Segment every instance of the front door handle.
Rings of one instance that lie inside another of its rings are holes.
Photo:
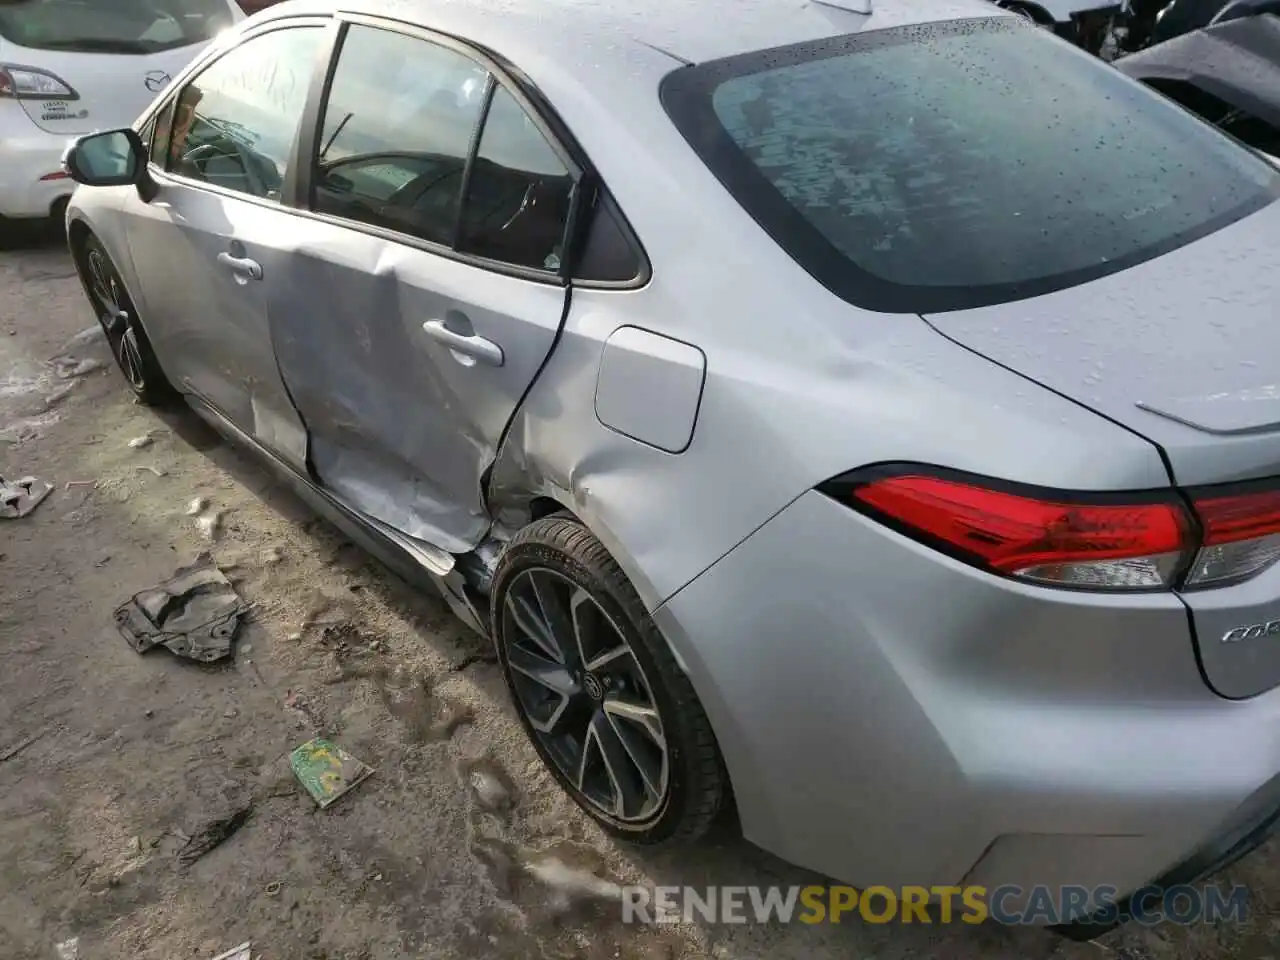
[[[427,335],[450,348],[454,352],[492,366],[502,366],[504,362],[504,355],[500,346],[492,341],[476,335],[464,335],[449,329],[442,320],[431,320],[423,323],[423,330]]]
[[[231,270],[238,277],[248,280],[260,281],[263,277],[263,269],[258,262],[249,258],[237,257],[227,252],[217,254],[217,261]]]

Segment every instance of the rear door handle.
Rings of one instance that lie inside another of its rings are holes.
[[[504,362],[504,355],[500,345],[481,336],[460,334],[449,329],[442,320],[431,320],[423,323],[423,330],[427,335],[450,348],[454,352],[492,366],[502,366]]]
[[[217,261],[228,268],[239,277],[249,280],[261,281],[263,277],[263,271],[261,265],[256,261],[249,258],[236,257],[227,252],[217,254]]]

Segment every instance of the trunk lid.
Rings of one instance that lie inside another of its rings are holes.
[[[1026,300],[926,316],[926,320],[943,335],[1000,364],[1073,399],[1158,444],[1167,455],[1177,484],[1187,486],[1280,475],[1280,381],[1276,353],[1280,345],[1280,203],[1273,202],[1230,226],[1157,258],[1088,283]]]
[[[230,0],[155,0],[146,4],[133,0],[21,0],[0,5],[0,61],[50,74],[74,91],[75,96],[59,99],[19,99],[28,117],[43,131],[69,137],[131,124],[171,79],[197,55],[212,37],[244,15]]]
[[[1233,225],[1165,255],[1086,284],[1031,299],[924,317],[940,333],[993,361],[1073,399],[1154,442],[1164,451],[1179,487],[1280,476],[1280,228],[1280,203],[1272,203]],[[1280,683],[1280,564],[1241,584],[1182,593],[1192,613],[1206,681],[1221,695],[1236,698],[1252,696]]]

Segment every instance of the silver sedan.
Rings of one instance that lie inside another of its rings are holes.
[[[639,5],[493,0],[289,0],[221,36],[129,129],[83,137],[65,159],[79,187],[68,211],[69,239],[87,292],[131,388],[145,404],[179,399],[279,469],[309,501],[406,577],[440,591],[465,622],[492,638],[529,739],[565,791],[614,835],[645,844],[694,839],[733,797],[747,838],[787,859],[856,884],[1103,885],[1120,892],[1202,876],[1262,841],[1280,805],[1280,397],[1268,355],[1280,347],[1280,177],[1268,163],[1166,100],[1042,30],[978,0],[738,1],[718,8],[676,0]]]

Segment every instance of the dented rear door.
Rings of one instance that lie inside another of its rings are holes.
[[[354,508],[404,534],[453,552],[468,551],[489,529],[482,484],[508,424],[555,342],[567,301],[559,258],[577,177],[516,94],[500,85],[485,62],[458,48],[434,42],[411,29],[352,24],[343,40],[316,142],[310,197],[313,218],[295,244],[286,286],[272,288],[271,325],[281,372],[308,432],[311,465],[320,482]]]

